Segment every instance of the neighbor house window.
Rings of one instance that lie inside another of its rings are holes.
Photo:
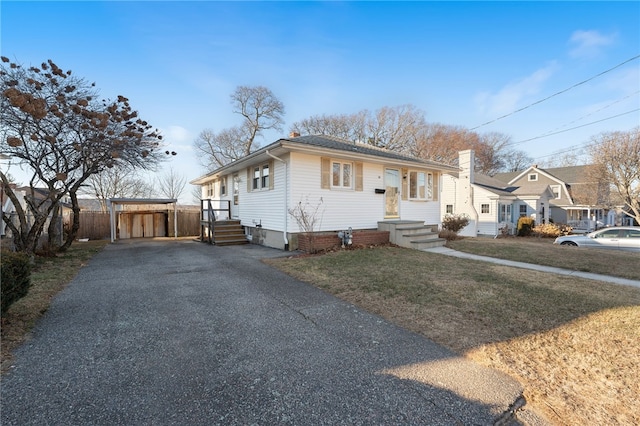
[[[352,163],[349,163],[333,161],[332,164],[332,177],[331,186],[337,188],[352,188],[353,174],[353,167]]]
[[[213,183],[209,183],[206,187],[206,194],[208,198],[212,198],[214,195],[214,187]]]
[[[491,211],[490,210],[489,204],[481,204],[481,213],[486,214],[487,214]]]
[[[446,214],[453,214],[453,205],[449,204],[447,205],[446,206]]]
[[[499,222],[511,222],[511,204],[501,204],[500,207],[500,213]]]
[[[528,175],[528,180],[531,181],[538,181],[538,174],[536,173],[532,173]]]
[[[561,198],[561,185],[551,185],[550,187],[555,196],[556,200],[557,199]]]
[[[409,171],[409,199],[420,200],[429,200],[433,198],[433,175],[430,173],[415,171]]]
[[[519,208],[519,216],[522,217],[526,217],[527,215],[527,205],[520,205]]]

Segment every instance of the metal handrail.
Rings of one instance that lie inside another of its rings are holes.
[[[200,241],[204,243],[205,235],[204,228],[207,227],[207,239],[209,244],[215,244],[215,235],[214,230],[216,219],[215,212],[226,212],[228,218],[231,218],[231,200],[221,200],[201,199],[201,226]],[[220,203],[227,202],[227,208],[213,208],[212,201],[216,201]],[[205,200],[207,203],[206,211],[204,204]],[[206,219],[205,216],[205,210],[206,212]]]

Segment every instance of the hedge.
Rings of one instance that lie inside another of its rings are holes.
[[[9,307],[16,301],[25,296],[28,292],[31,283],[30,279],[31,275],[31,265],[29,256],[25,254],[21,253],[12,252],[8,250],[3,250],[0,254],[0,264],[1,274],[0,278],[1,286],[1,292],[0,296],[1,306],[1,312],[3,316]]]

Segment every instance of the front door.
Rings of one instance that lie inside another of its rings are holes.
[[[400,183],[400,170],[387,168],[385,171],[385,218],[395,218],[399,217],[399,205]]]

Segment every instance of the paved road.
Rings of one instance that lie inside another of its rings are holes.
[[[263,264],[259,259],[284,255],[279,251],[253,245],[237,247],[217,247],[191,241],[135,241],[110,244],[84,267],[71,285],[59,295],[34,331],[33,338],[18,350],[14,367],[2,378],[1,425],[211,425],[216,424],[373,425],[390,424],[425,425],[489,425],[504,417],[523,392],[514,380],[459,357],[424,338],[400,328]]]

